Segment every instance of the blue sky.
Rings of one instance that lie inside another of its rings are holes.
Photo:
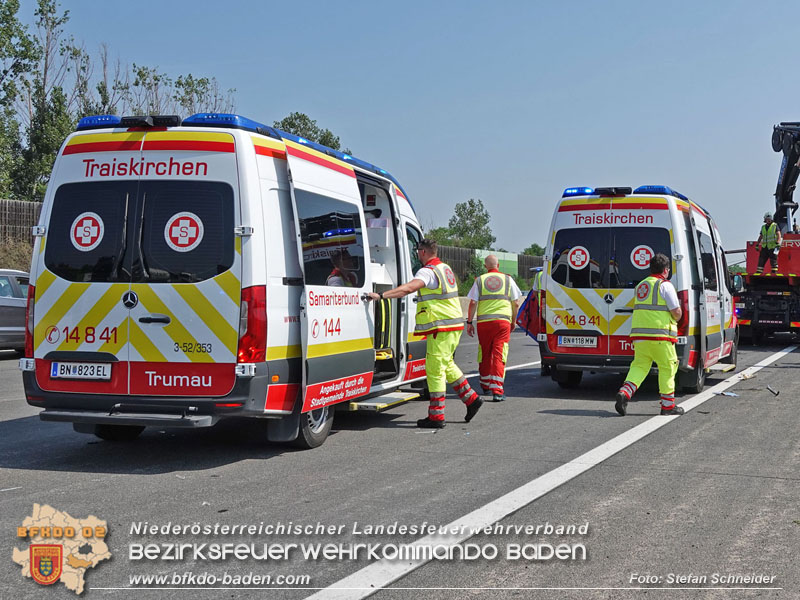
[[[774,208],[773,196],[781,156],[770,149],[772,124],[800,119],[800,89],[796,23],[800,22],[800,2],[679,2],[615,1],[513,2],[310,2],[142,0],[133,2],[83,0],[62,3],[72,16],[66,28],[94,54],[103,41],[124,62],[155,66],[166,73],[216,77],[224,88],[235,88],[236,112],[267,124],[299,110],[333,131],[353,153],[390,171],[406,188],[425,226],[445,225],[456,203],[479,197],[490,211],[497,247],[518,252],[533,242],[544,244],[552,210],[565,186],[667,184],[708,208],[717,221],[726,247],[738,247],[757,236],[763,213]],[[33,1],[23,0],[22,17],[31,20]]]

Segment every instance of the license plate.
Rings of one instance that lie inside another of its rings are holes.
[[[589,347],[596,348],[598,338],[595,336],[558,336],[558,345],[568,347]]]
[[[51,366],[51,378],[79,379],[98,380],[109,380],[111,377],[111,363],[73,363],[53,362]]]

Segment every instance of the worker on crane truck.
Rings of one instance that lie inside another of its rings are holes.
[[[768,212],[764,214],[764,224],[761,229],[757,242],[757,246],[759,251],[758,266],[755,274],[761,274],[768,259],[771,266],[771,273],[775,274],[778,273],[778,256],[782,240],[781,232],[777,225],[773,220],[773,215]]]

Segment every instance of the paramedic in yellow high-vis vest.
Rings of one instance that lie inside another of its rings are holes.
[[[476,278],[474,283],[468,294],[470,301],[468,308],[467,333],[472,338],[477,330],[479,344],[478,357],[480,381],[484,394],[490,394],[494,402],[504,401],[504,381],[510,338],[514,320],[519,308],[521,292],[511,276],[500,272],[498,257],[490,253],[483,261],[488,272]],[[473,325],[473,316],[477,316],[477,326]]]
[[[652,257],[650,264],[651,275],[638,284],[635,291],[635,302],[631,325],[631,337],[634,343],[634,357],[625,381],[616,395],[616,411],[622,416],[626,415],[628,402],[649,373],[653,362],[657,364],[659,387],[661,398],[661,415],[684,415],[683,408],[675,405],[674,390],[678,363],[675,347],[677,340],[677,323],[683,315],[676,290],[669,281],[670,263],[668,257],[660,253]]]
[[[417,304],[415,335],[426,336],[426,373],[430,401],[427,418],[417,420],[417,427],[439,429],[446,425],[444,416],[446,384],[451,385],[467,408],[465,421],[470,422],[483,403],[454,361],[454,355],[464,327],[463,316],[459,299],[456,278],[451,268],[437,257],[438,246],[434,240],[422,239],[417,248],[417,253],[423,265],[411,281],[380,294],[370,293],[366,296],[371,300],[403,297],[414,292],[419,292]]]

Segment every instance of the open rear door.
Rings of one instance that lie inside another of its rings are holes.
[[[354,171],[350,165],[300,144],[286,140],[288,162],[299,258],[304,277],[304,288],[301,298],[301,338],[304,363],[302,413],[366,395],[370,390],[374,370],[375,354],[373,343],[374,327],[370,314],[371,306],[362,299],[363,294],[372,290],[369,250],[364,240],[365,226],[362,203]]]

